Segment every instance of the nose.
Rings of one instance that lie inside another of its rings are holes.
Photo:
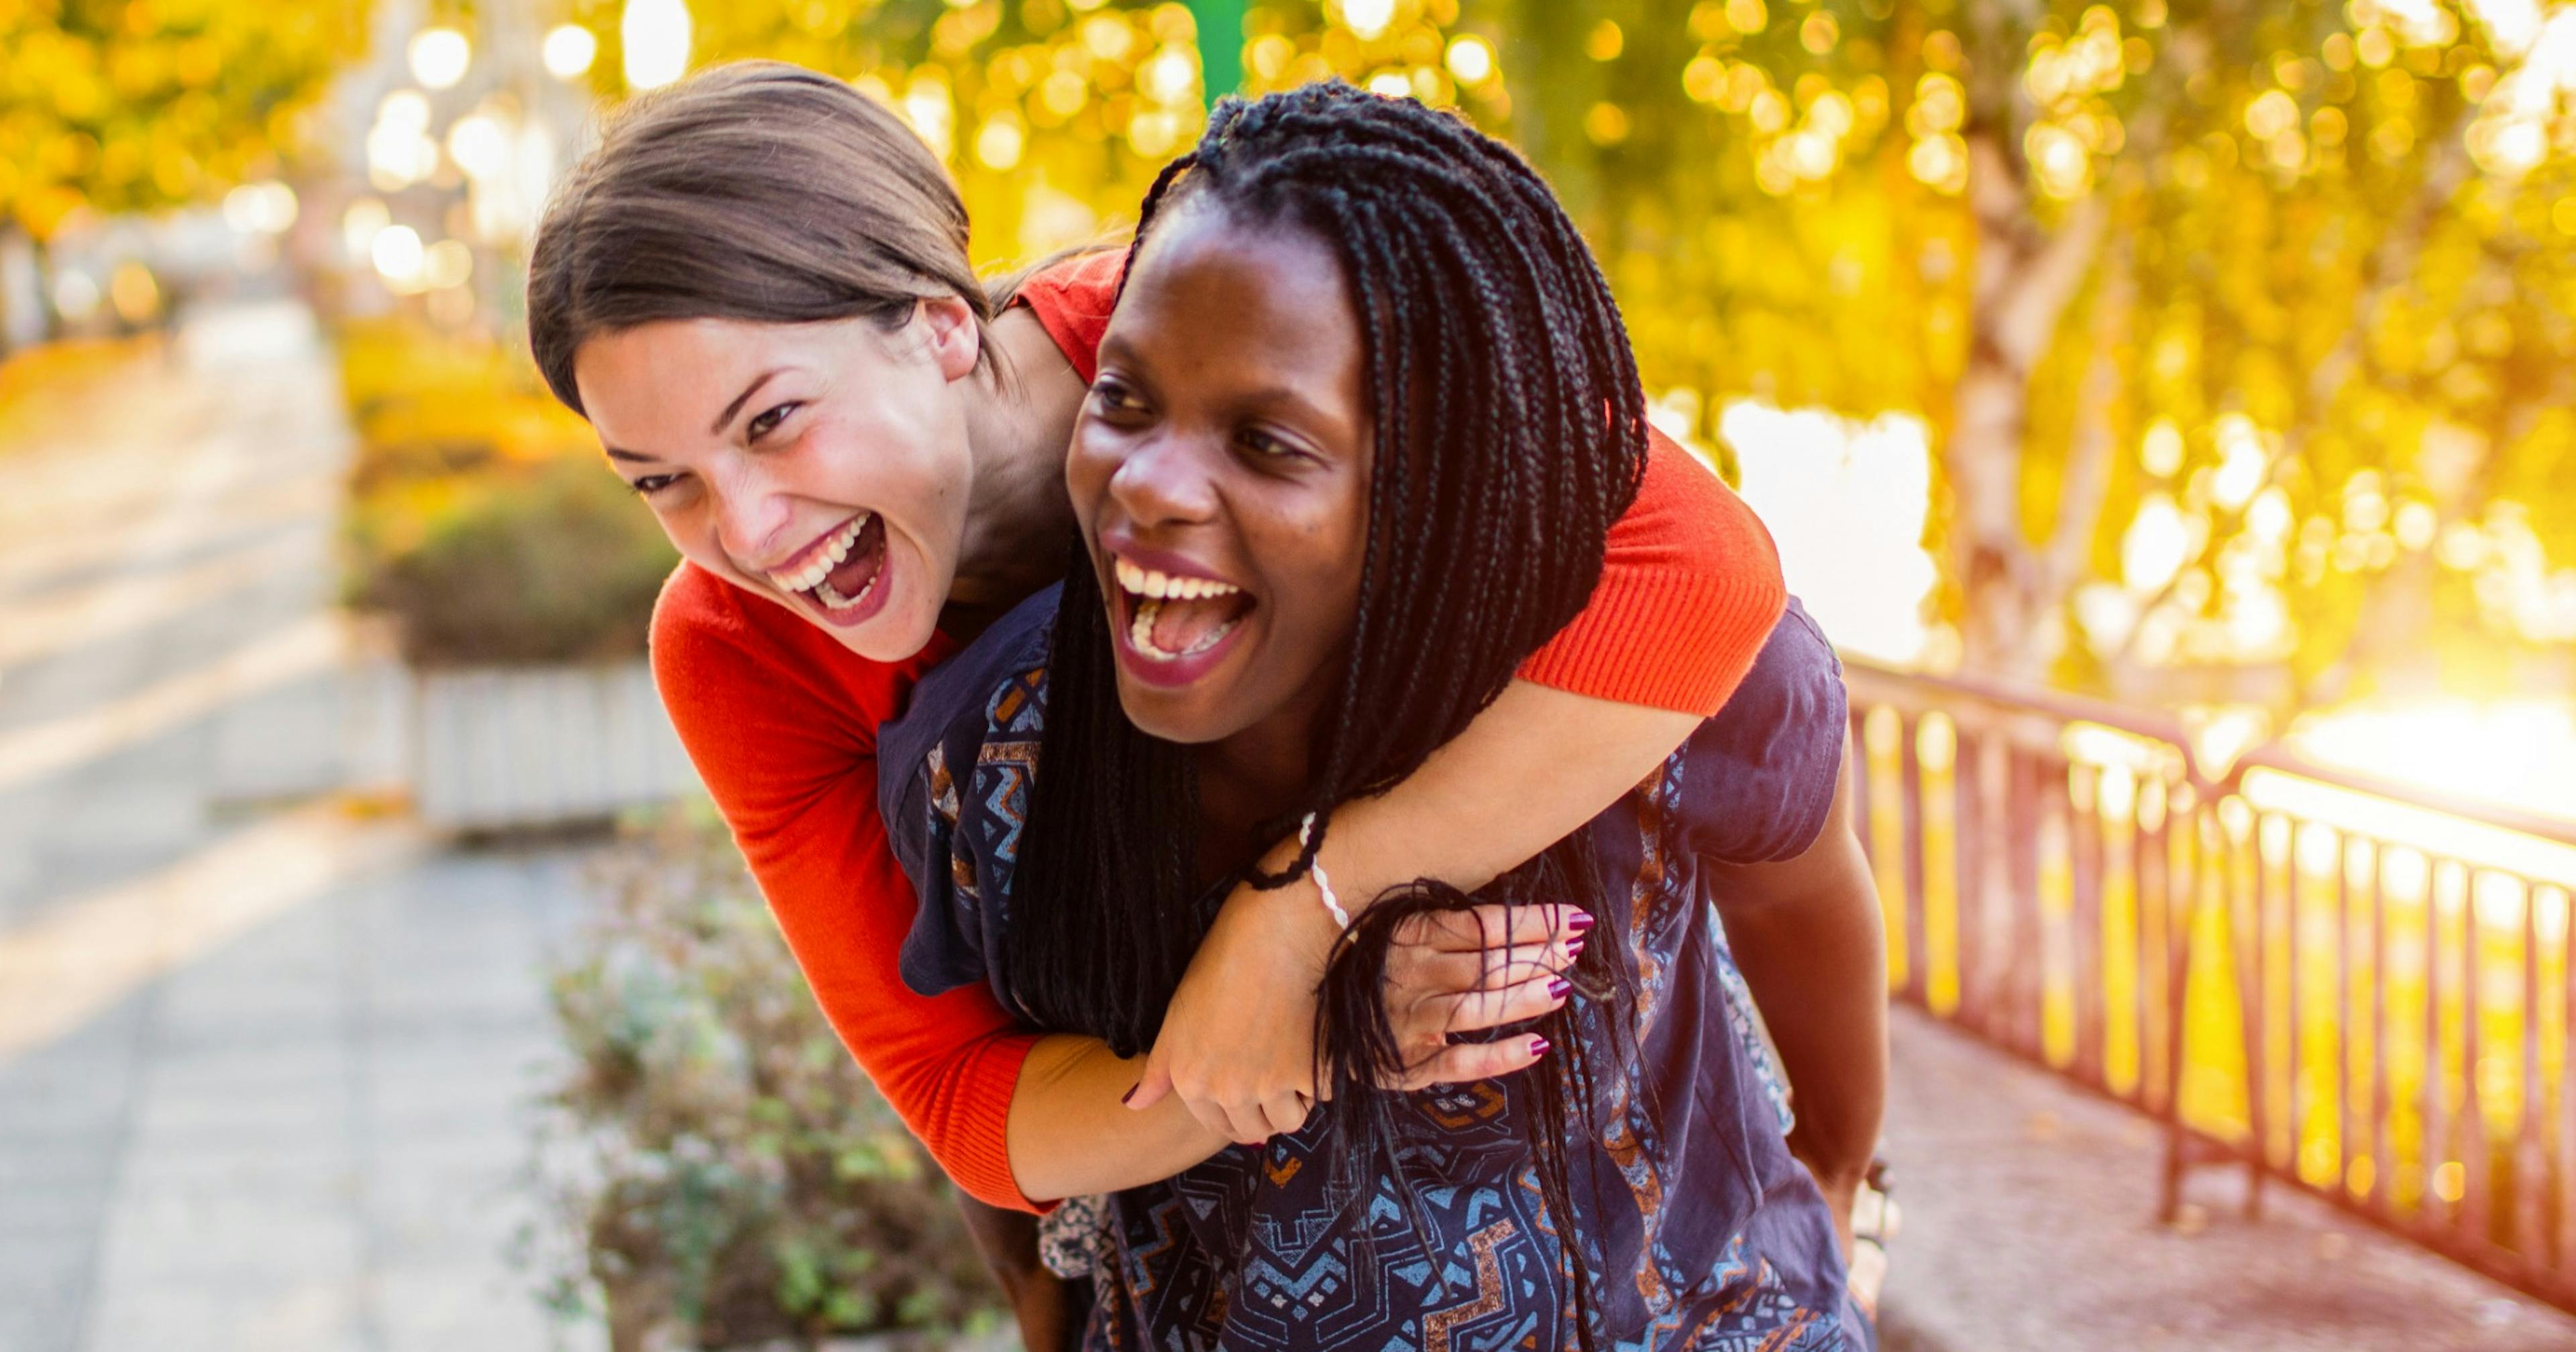
[[[713,514],[718,544],[736,564],[748,568],[775,561],[777,555],[791,543],[780,538],[791,520],[792,510],[786,494],[779,492],[758,470],[746,467],[724,477],[714,485]]]
[[[1111,477],[1110,494],[1137,528],[1199,524],[1214,519],[1218,499],[1209,449],[1197,438],[1168,432],[1142,440],[1132,448]]]

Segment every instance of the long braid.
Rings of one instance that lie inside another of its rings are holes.
[[[1237,860],[1257,886],[1284,887],[1310,872],[1336,805],[1402,780],[1503,691],[1518,664],[1582,610],[1599,578],[1609,528],[1635,495],[1645,467],[1644,401],[1625,331],[1597,264],[1543,180],[1520,156],[1451,115],[1339,86],[1312,86],[1255,101],[1221,100],[1196,148],[1161,171],[1142,206],[1137,248],[1181,196],[1210,199],[1246,225],[1281,224],[1307,229],[1337,252],[1360,321],[1376,449],[1349,663],[1314,736],[1312,781],[1275,827],[1313,811],[1318,823],[1293,862],[1274,874]],[[1017,873],[1007,986],[1025,1014],[1044,1027],[1095,1033],[1129,1056],[1145,1049],[1205,929],[1194,849],[1199,820],[1189,750],[1136,731],[1118,704],[1107,610],[1086,553],[1076,547],[1054,633],[1046,731]],[[1595,1347],[1598,1303],[1573,1205],[1567,1143],[1590,1133],[1601,1076],[1586,1033],[1607,1023],[1616,1052],[1632,1008],[1634,975],[1619,909],[1607,905],[1587,829],[1485,890],[1508,905],[1572,902],[1605,921],[1571,974],[1583,998],[1538,1024],[1561,1049],[1515,1083],[1542,1200],[1566,1250],[1577,1337]],[[1397,1058],[1379,987],[1392,930],[1406,914],[1470,904],[1457,889],[1424,881],[1377,899],[1338,947],[1319,999],[1318,1045],[1336,1088],[1327,1110],[1345,1166],[1377,1162],[1391,1173],[1418,1224],[1421,1204],[1405,1177],[1395,1096],[1372,1089]]]

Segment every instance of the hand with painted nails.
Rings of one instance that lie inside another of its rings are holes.
[[[1545,1053],[1547,1043],[1534,1035],[1491,1042],[1450,1042],[1449,1037],[1542,1017],[1565,1002],[1564,972],[1571,968],[1593,918],[1572,907],[1487,905],[1411,916],[1397,928],[1387,956],[1384,987],[1388,1022],[1405,1054],[1406,1073],[1382,1086],[1402,1090],[1500,1076],[1529,1068]],[[1208,1130],[1246,1145],[1302,1128],[1318,1099],[1331,1097],[1313,1074],[1312,1011],[1317,973],[1273,927],[1257,950],[1274,961],[1214,965],[1235,974],[1231,984],[1197,983],[1198,966],[1185,978],[1145,1072],[1123,1101],[1141,1111],[1169,1095],[1178,1096]],[[1210,1010],[1227,1032],[1215,1042],[1230,1054],[1193,1058],[1174,1028],[1199,1028]],[[1297,904],[1289,915],[1331,928],[1312,901],[1271,892]],[[1304,1018],[1284,1021],[1257,1013],[1291,1001],[1307,1010]],[[1203,963],[1222,932],[1240,940],[1223,913],[1199,954]],[[1210,1001],[1205,1012],[1193,1003],[1203,996]]]
[[[1465,909],[1419,913],[1398,924],[1384,970],[1387,1016],[1404,1054],[1406,1073],[1381,1087],[1406,1090],[1507,1075],[1533,1066],[1547,1050],[1547,1040],[1534,1034],[1492,1041],[1452,1042],[1449,1036],[1538,1019],[1563,1005],[1571,991],[1564,977],[1581,951],[1593,917],[1572,907],[1483,905]]]

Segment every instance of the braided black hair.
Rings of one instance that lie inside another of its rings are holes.
[[[1137,248],[1179,199],[1217,205],[1242,225],[1303,227],[1336,251],[1362,326],[1376,449],[1351,656],[1329,716],[1314,729],[1313,780],[1264,838],[1283,836],[1308,811],[1318,824],[1289,868],[1273,875],[1243,861],[1255,886],[1284,887],[1309,871],[1335,805],[1402,780],[1502,692],[1518,664],[1582,610],[1599,578],[1609,528],[1634,498],[1645,468],[1647,436],[1642,390],[1623,323],[1596,261],[1544,181],[1518,154],[1451,114],[1337,85],[1314,85],[1260,99],[1220,101],[1198,146],[1163,170],[1142,206]],[[1096,1034],[1127,1056],[1148,1047],[1207,922],[1192,844],[1200,833],[1189,749],[1137,731],[1118,704],[1108,612],[1086,553],[1077,545],[1053,635],[1046,729],[1017,876],[1007,984],[1023,1013],[1042,1026]],[[1376,979],[1396,919],[1422,909],[1468,905],[1466,894],[1426,881],[1378,902],[1338,950],[1319,1009],[1319,1046],[1337,1086],[1329,1113],[1352,1147],[1343,1160],[1383,1162],[1401,1178],[1387,1096],[1370,1088],[1395,1058]],[[1537,1102],[1525,1113],[1547,1203],[1575,1271],[1577,1330],[1591,1343],[1589,1284],[1567,1206],[1563,1123],[1591,1098],[1580,1038],[1558,1013],[1556,1051],[1531,1077]],[[1509,902],[1572,902],[1612,921],[1585,832],[1486,890]],[[1605,932],[1575,969],[1579,987],[1614,1002],[1627,985],[1625,943]]]

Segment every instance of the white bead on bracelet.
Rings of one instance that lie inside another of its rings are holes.
[[[1350,916],[1340,903],[1318,855],[1310,861],[1309,870],[1319,892],[1323,904],[1343,930],[1347,930],[1352,922]],[[1312,844],[1317,818],[1311,811],[1303,819],[1300,829],[1301,848]]]

